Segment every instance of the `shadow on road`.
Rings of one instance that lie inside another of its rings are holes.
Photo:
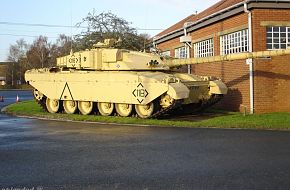
[[[222,110],[209,109],[209,110],[203,112],[187,115],[177,114],[173,114],[167,115],[161,118],[164,120],[181,121],[196,121],[196,122],[213,118],[223,116],[231,115],[233,113],[228,111]]]

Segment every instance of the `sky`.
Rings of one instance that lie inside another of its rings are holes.
[[[16,41],[22,38],[28,43],[32,43],[35,38],[40,35],[47,36],[50,42],[54,42],[59,34],[65,34],[69,36],[81,33],[82,29],[66,27],[52,27],[26,26],[14,25],[14,23],[36,24],[70,26],[74,25],[82,21],[88,13],[95,10],[96,14],[109,11],[131,23],[131,26],[138,29],[138,33],[147,33],[151,36],[155,35],[179,21],[196,12],[200,12],[219,1],[220,0],[121,0],[65,0],[51,0],[47,1],[37,0],[1,0],[0,23],[0,62],[6,61],[9,51],[10,45],[16,44]]]

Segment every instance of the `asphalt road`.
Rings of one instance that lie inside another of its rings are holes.
[[[0,190],[8,188],[31,188],[35,190],[50,189],[232,189],[290,189],[290,132],[243,130],[204,129],[166,128],[127,126],[119,126],[51,121],[17,118],[0,115]]]

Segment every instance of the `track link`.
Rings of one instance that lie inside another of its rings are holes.
[[[181,112],[184,112],[184,114],[195,114],[201,112],[202,112],[208,108],[212,106],[221,100],[223,96],[221,95],[213,95],[210,99],[202,102],[198,105],[199,104],[191,104],[185,105],[181,107]]]
[[[159,118],[169,113],[175,109],[181,106],[182,104],[182,100],[175,100],[173,104],[170,106],[164,109],[162,109],[157,112],[148,118]]]
[[[46,97],[45,96],[40,100],[35,99],[36,102],[41,106],[43,110],[47,112],[46,103]]]

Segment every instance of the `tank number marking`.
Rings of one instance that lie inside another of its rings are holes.
[[[79,59],[74,57],[73,57],[69,59],[69,63],[78,63]]]
[[[138,83],[140,84],[136,87],[137,88],[133,90],[132,93],[134,96],[135,98],[136,96],[137,101],[141,104],[148,95],[149,94],[147,90],[146,90],[142,84],[143,83]]]

